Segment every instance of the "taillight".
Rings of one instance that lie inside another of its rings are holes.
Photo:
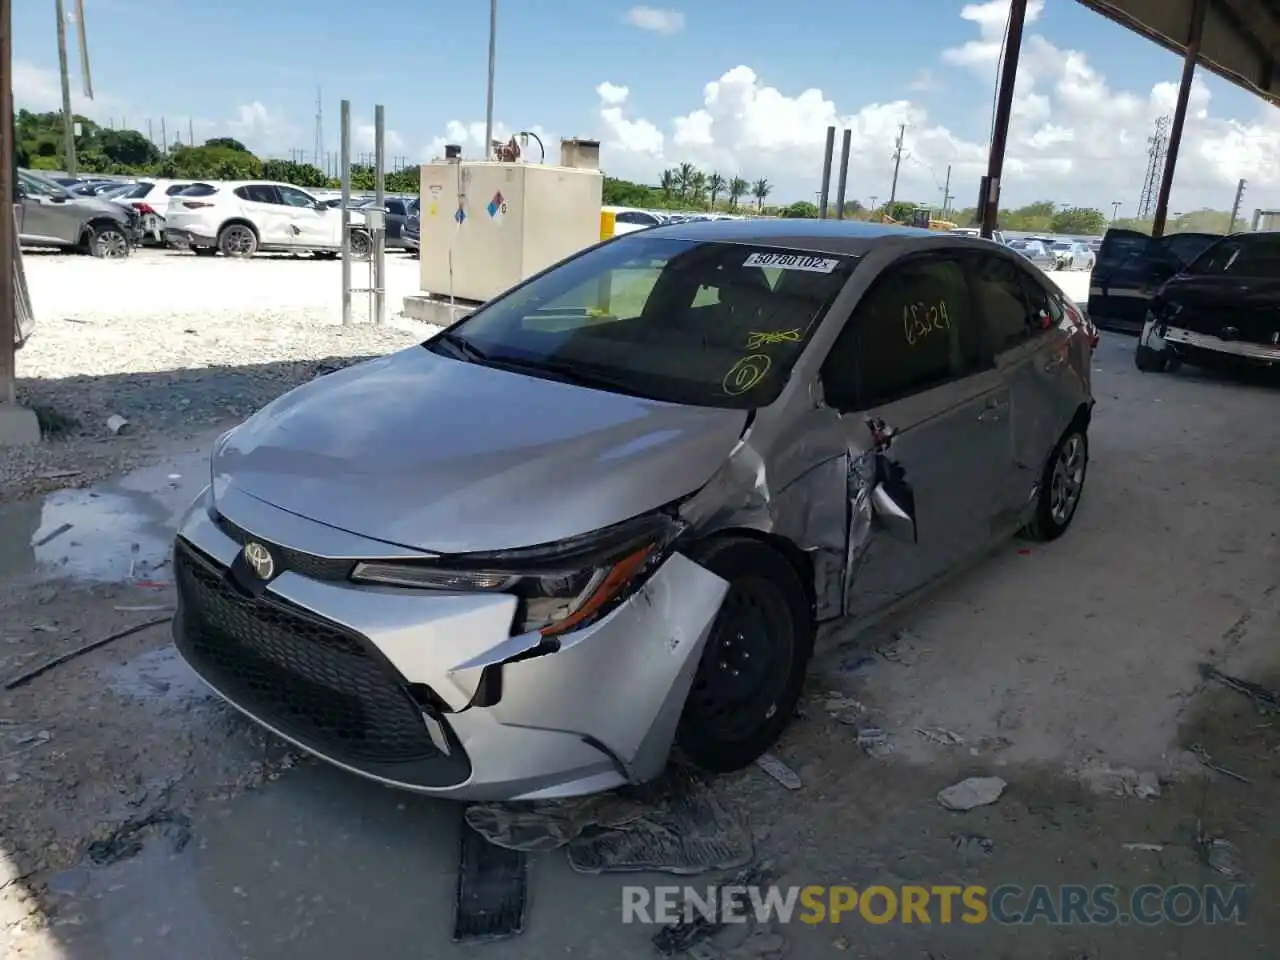
[[[183,206],[191,210],[212,207],[213,203],[187,200],[189,201],[183,201]]]
[[[145,202],[134,202],[132,205],[139,213],[144,215],[151,214],[156,214],[155,209]]]

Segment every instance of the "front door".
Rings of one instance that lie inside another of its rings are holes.
[[[67,193],[35,177],[23,176],[20,172],[19,183],[22,193],[20,234],[24,241],[73,244],[80,240],[78,235],[82,218],[75,204],[68,202]]]
[[[846,575],[845,612],[856,617],[870,616],[954,567],[989,541],[1001,506],[1000,492],[1010,468],[1009,387],[986,350],[974,314],[963,262],[955,256],[932,254],[908,259],[885,270],[863,297],[823,366],[823,384],[828,403],[840,411],[852,450],[867,449],[869,438],[880,437],[876,477],[893,476],[914,510],[916,534],[913,542],[876,529]]]

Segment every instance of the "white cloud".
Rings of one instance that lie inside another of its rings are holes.
[[[914,99],[856,105],[841,103],[819,89],[785,92],[767,83],[752,67],[740,64],[704,86],[700,103],[663,124],[630,110],[631,90],[608,82],[597,87],[603,165],[610,173],[653,182],[664,167],[687,161],[728,174],[770,178],[778,200],[811,198],[816,189],[827,125],[851,129],[850,198],[887,197],[893,168],[892,151],[899,124],[907,124],[898,198],[938,204],[949,166],[955,205],[971,206],[987,162],[986,123],[962,136],[933,117]],[[1030,0],[1005,166],[1004,200],[1012,205],[1044,199],[1109,209],[1111,200],[1123,198],[1130,213],[1135,208],[1147,165],[1147,140],[1157,117],[1171,112],[1176,85],[1161,82],[1145,90],[1114,89],[1083,52],[1056,46],[1032,27],[1042,19],[1045,0]],[[1200,78],[1193,88],[1174,189],[1173,211],[1229,207],[1237,180],[1243,176],[1250,181],[1249,206],[1280,207],[1280,112],[1260,102],[1255,119],[1215,117],[1209,89]],[[978,36],[941,53],[939,70],[922,69],[910,84],[914,93],[953,82],[944,75],[948,68],[972,71],[988,92],[993,89],[1010,0],[965,5],[960,14]]]
[[[655,8],[647,6],[635,6],[628,10],[624,18],[625,22],[640,29],[662,34],[673,34],[685,29],[685,17],[683,13],[675,10]]]
[[[919,71],[908,85],[910,90],[914,92],[931,92],[939,89],[943,86],[932,70],[926,68]]]
[[[353,122],[352,151],[358,153],[374,153],[376,145],[376,129],[373,123]],[[388,161],[393,157],[400,155],[406,146],[404,139],[396,130],[384,127],[384,154]]]
[[[463,158],[482,159],[485,153],[485,121],[474,121],[467,123],[457,120],[451,120],[446,124],[444,135],[435,138],[421,150],[423,161],[443,158],[446,145],[454,144],[461,147]],[[501,121],[495,121],[493,129],[493,139],[505,142],[517,133],[528,132],[540,139],[547,152],[546,163],[558,163],[558,143],[540,124],[515,132]],[[536,162],[542,158],[535,138],[531,137],[527,145],[520,145],[526,160]]]

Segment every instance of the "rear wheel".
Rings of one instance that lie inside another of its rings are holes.
[[[708,542],[693,558],[729,583],[728,591],[714,622],[675,736],[679,747],[698,766],[713,772],[729,772],[749,765],[774,744],[793,715],[801,691],[813,643],[813,623],[807,595],[792,565],[770,546],[747,538],[729,538]]]
[[[192,251],[196,256],[211,257],[216,255],[218,249],[211,247],[191,247]]]
[[[1042,474],[1040,490],[1037,500],[1035,517],[1026,529],[1026,533],[1036,541],[1053,541],[1066,532],[1076,513],[1082,494],[1088,467],[1088,435],[1082,427],[1073,424],[1064,434],[1052,452]]]
[[[88,250],[93,256],[104,259],[123,259],[128,257],[130,253],[130,247],[128,238],[122,228],[116,225],[107,223],[98,223],[89,226]]]
[[[1157,373],[1164,372],[1168,365],[1168,358],[1166,353],[1162,351],[1157,351],[1145,344],[1139,344],[1135,351],[1135,365],[1138,370],[1149,373]]]
[[[230,224],[223,228],[218,237],[218,248],[225,256],[244,258],[253,256],[258,246],[258,239],[254,230],[246,224]]]
[[[350,247],[352,256],[360,259],[364,259],[371,256],[373,247],[372,238],[368,233],[362,230],[353,230],[350,235]]]

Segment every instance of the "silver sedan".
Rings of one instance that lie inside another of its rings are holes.
[[[845,617],[865,624],[1017,531],[1051,541],[1070,527],[1087,474],[1092,326],[1047,278],[1015,253],[977,239],[848,221],[738,220],[661,226],[596,245],[514,288],[421,345],[324,376],[278,399],[222,438],[212,453],[211,483],[181,523],[174,556],[180,607],[174,627],[179,651],[217,692],[267,728],[338,766],[392,786],[458,799],[536,799],[592,793],[656,777],[674,748],[713,772],[743,768],[771,747],[795,711],[819,624]]]

